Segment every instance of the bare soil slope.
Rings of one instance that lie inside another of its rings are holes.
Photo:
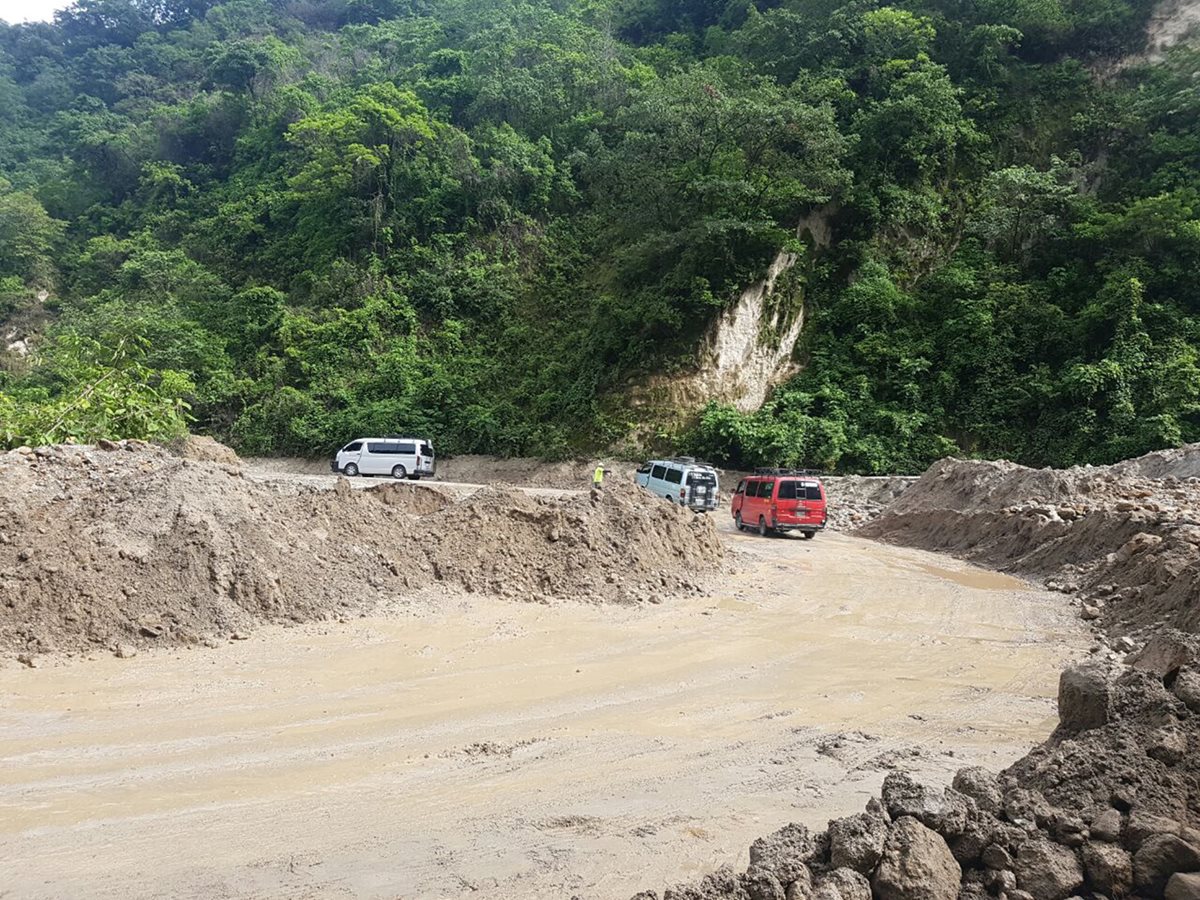
[[[879,518],[861,528],[860,535],[945,552],[1018,574],[1045,579],[1048,585],[1078,595],[1112,633],[1175,628],[1191,632],[1200,630],[1200,444],[1159,452],[1108,467],[1088,467],[1063,470],[1031,469],[1010,463],[946,459],[934,465]]]
[[[0,611],[0,645],[25,654],[136,642],[195,642],[265,622],[307,621],[338,617],[438,584],[539,602],[564,598],[629,603],[658,600],[664,592],[692,589],[723,557],[712,521],[651,500],[631,485],[613,484],[599,496],[532,497],[517,489],[488,488],[458,500],[423,485],[384,482],[359,492],[331,479],[332,490],[305,485],[276,486],[246,478],[239,465],[180,458],[160,449],[129,442],[106,450],[88,447],[51,447],[0,454],[0,575],[6,588]]]

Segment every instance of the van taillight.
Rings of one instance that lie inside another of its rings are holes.
[[[680,498],[684,498],[686,495],[686,489],[681,487],[679,493]]]

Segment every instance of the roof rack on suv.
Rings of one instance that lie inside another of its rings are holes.
[[[818,476],[826,474],[819,470],[807,469],[777,468],[764,467],[759,467],[754,470],[753,475],[760,475],[783,476]]]

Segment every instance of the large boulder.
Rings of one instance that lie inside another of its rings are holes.
[[[742,878],[728,866],[721,866],[715,871],[706,876],[695,886],[681,885],[665,889],[662,900],[712,900],[719,897],[728,900],[749,900],[749,896],[742,884]]]
[[[769,873],[784,887],[808,874],[807,862],[818,853],[818,842],[803,825],[791,823],[771,834],[753,841],[749,851],[750,868]]]
[[[1121,813],[1112,807],[1101,811],[1094,817],[1090,825],[1090,834],[1092,838],[1115,843],[1120,839],[1122,824]]]
[[[961,834],[967,823],[969,811],[966,798],[953,789],[947,789],[941,792],[929,788],[919,783],[903,772],[892,772],[885,778],[882,788],[882,800],[892,820],[908,816],[916,819],[927,827],[946,837],[953,837]]]
[[[1022,844],[1017,853],[1014,866],[1019,888],[1041,900],[1064,900],[1084,884],[1084,875],[1075,853],[1068,849],[1043,838],[1034,838]]]
[[[1003,798],[996,775],[981,766],[961,768],[955,775],[952,784],[953,788],[961,794],[974,800],[978,809],[986,813],[997,814],[1002,810]]]
[[[1187,708],[1194,713],[1200,713],[1200,672],[1190,666],[1179,670],[1171,689],[1175,696],[1184,703]]]
[[[1165,892],[1165,900],[1200,900],[1200,873],[1177,873],[1168,880]]]
[[[1200,850],[1173,834],[1156,834],[1146,839],[1134,855],[1134,882],[1137,889],[1143,893],[1156,896],[1163,893],[1170,878],[1178,872],[1188,873],[1200,870]]]
[[[872,900],[870,884],[863,875],[849,868],[836,868],[818,879],[808,900]]]
[[[1034,830],[1040,826],[1047,827],[1055,815],[1056,811],[1038,789],[1012,788],[1006,792],[1004,800],[1004,813],[1010,823],[1028,831]]]
[[[1164,678],[1195,660],[1197,656],[1196,637],[1172,632],[1154,635],[1141,650],[1126,661],[1135,668],[1147,671],[1160,678]]]
[[[1136,851],[1150,838],[1157,835],[1179,835],[1180,829],[1179,823],[1171,819],[1149,813],[1139,808],[1134,808],[1130,813],[1124,831],[1124,844],[1132,851]]]
[[[1076,733],[1100,727],[1109,721],[1111,701],[1111,692],[1107,670],[1098,664],[1085,663],[1065,669],[1060,676],[1058,699],[1060,727],[1065,732]]]
[[[1133,887],[1133,866],[1131,854],[1120,847],[1113,844],[1096,842],[1085,845],[1080,852],[1087,881],[1093,890],[1111,897],[1124,897]]]
[[[746,892],[751,900],[786,900],[786,888],[772,873],[759,867],[751,866],[743,876],[743,884]]]
[[[875,897],[879,900],[956,900],[959,893],[962,871],[943,838],[911,816],[903,816],[892,825],[885,842],[881,859],[872,882]]]
[[[835,868],[847,868],[866,875],[873,871],[881,856],[889,825],[883,818],[866,813],[830,821],[828,829],[830,844],[830,864]]]

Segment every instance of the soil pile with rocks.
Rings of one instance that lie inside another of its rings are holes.
[[[822,479],[827,494],[828,528],[840,531],[851,531],[877,519],[898,498],[918,480],[914,476],[830,476]]]
[[[1158,453],[1107,467],[1086,467],[1063,470],[1032,469],[1005,462],[984,462],[947,459],[934,465],[875,520],[858,531],[863,536],[951,553],[959,557],[1022,575],[1042,579],[1048,587],[1077,595],[1083,618],[1100,620],[1110,633],[1133,633],[1174,628],[1191,632],[1200,631],[1200,444]]]
[[[192,643],[269,622],[314,621],[366,611],[380,603],[440,585],[538,602],[566,599],[620,603],[657,602],[672,593],[696,588],[722,558],[722,547],[711,520],[653,500],[632,485],[611,484],[602,492],[563,498],[535,498],[515,489],[487,488],[458,501],[424,484],[387,482],[354,491],[345,479],[329,479],[331,489],[310,485],[277,486],[247,478],[239,464],[206,461],[225,456],[209,445],[191,453],[206,459],[183,458],[137,441],[99,447],[63,446],[16,450],[0,456],[0,645],[23,655],[125,644]]]
[[[1200,657],[1194,637],[1160,636],[1122,664],[1103,658],[1065,671],[1058,691],[1061,725],[1048,742],[998,776],[976,766],[958,771],[951,787],[936,791],[901,772],[890,773],[863,813],[830,822],[826,831],[815,833],[793,823],[750,846],[750,867],[742,874],[725,867],[697,884],[667,889],[663,900],[981,900],[1050,900],[1120,898],[1191,900],[1200,896]],[[636,900],[657,900],[655,891],[638,894]]]

